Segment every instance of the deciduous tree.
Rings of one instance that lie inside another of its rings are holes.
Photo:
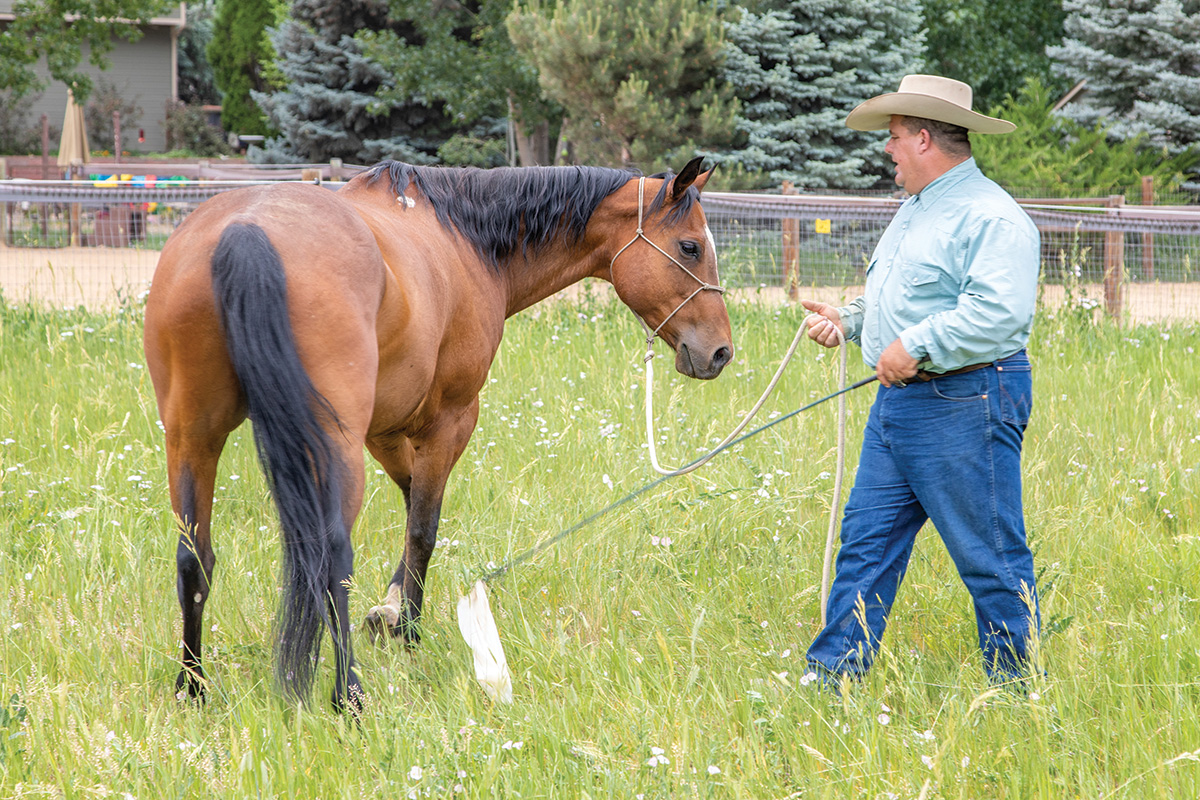
[[[143,35],[138,22],[163,14],[173,4],[164,0],[15,0],[11,7],[15,18],[0,28],[0,83],[17,99],[45,87],[33,69],[41,57],[45,58],[51,79],[73,87],[76,100],[83,103],[91,93],[93,86],[91,79],[79,69],[83,51],[86,46],[90,63],[104,70],[109,64],[107,57],[115,45],[115,39],[138,40]]]
[[[1027,79],[1035,78],[1053,94],[1062,95],[1072,84],[1051,71],[1051,60],[1046,53],[1047,46],[1062,44],[1065,14],[1061,3],[1042,0],[924,0],[924,17],[927,30],[927,68],[929,72],[961,80],[973,87],[976,109],[986,109],[1004,103],[1006,96],[1020,93]]]
[[[511,118],[522,165],[551,163],[549,135],[561,117],[561,109],[546,99],[539,86],[536,71],[517,51],[508,34],[504,20],[513,8],[511,0],[464,0],[450,4],[439,0],[390,0],[391,17],[407,23],[408,28],[361,32],[359,38],[367,44],[367,54],[378,62],[390,78],[377,95],[387,104],[405,104],[416,98],[439,102],[455,125],[497,129],[498,137],[460,135],[438,151],[443,160],[458,162],[470,156],[463,147],[476,141],[475,151],[499,145],[503,152],[504,120]]]

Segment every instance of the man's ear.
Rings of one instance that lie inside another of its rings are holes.
[[[933,144],[933,139],[928,129],[922,128],[918,135],[920,139],[918,147],[918,152],[923,153],[929,149]]]

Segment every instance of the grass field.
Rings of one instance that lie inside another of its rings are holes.
[[[516,686],[512,706],[490,705],[477,684],[454,618],[454,603],[475,578],[655,478],[645,455],[640,334],[628,312],[584,292],[578,300],[541,306],[513,319],[484,395],[481,424],[450,482],[419,649],[375,648],[359,633],[354,640],[370,700],[358,726],[327,711],[333,668],[323,664],[312,704],[291,708],[272,687],[270,632],[277,596],[278,534],[247,426],[231,437],[221,465],[214,531],[218,564],[204,625],[211,699],[198,709],[173,697],[181,630],[174,585],[175,532],[168,506],[161,433],[141,352],[139,308],[98,315],[10,306],[0,309],[0,797],[161,798],[645,797],[752,798],[1180,798],[1200,796],[1200,528],[1196,524],[1200,434],[1200,329],[1091,326],[1069,312],[1041,316],[1034,336],[1036,411],[1026,439],[1025,498],[1044,606],[1043,668],[1027,696],[990,690],[981,667],[969,599],[933,530],[923,530],[875,671],[840,701],[803,684],[805,649],[819,622],[818,587],[834,465],[835,404],[825,404],[740,445],[692,475],[673,479],[523,563],[489,588]],[[715,383],[690,383],[659,361],[656,398],[662,460],[683,463],[728,430],[764,387],[800,320],[796,311],[747,300],[731,308],[739,357]],[[401,495],[369,461],[366,503],[355,530],[357,557],[351,609],[358,618],[381,599],[403,543]],[[836,388],[835,359],[804,345],[760,419],[787,412]],[[851,470],[872,388],[850,396]],[[853,350],[851,379],[867,374]]]

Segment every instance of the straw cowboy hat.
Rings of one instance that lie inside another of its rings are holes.
[[[905,76],[901,81],[898,91],[877,96],[863,102],[850,112],[845,121],[847,127],[862,131],[887,130],[893,115],[925,118],[957,125],[976,133],[1009,133],[1017,128],[1013,123],[974,112],[971,108],[973,95],[971,87],[963,82],[939,76],[915,74]]]

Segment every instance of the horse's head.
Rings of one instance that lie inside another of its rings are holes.
[[[676,370],[692,378],[715,379],[733,358],[730,322],[719,282],[714,241],[698,196],[713,171],[701,172],[702,157],[690,161],[679,174],[632,179],[610,198],[619,205],[616,227],[611,235],[614,245],[608,275],[620,299],[636,313],[652,335],[660,336],[676,353]]]

